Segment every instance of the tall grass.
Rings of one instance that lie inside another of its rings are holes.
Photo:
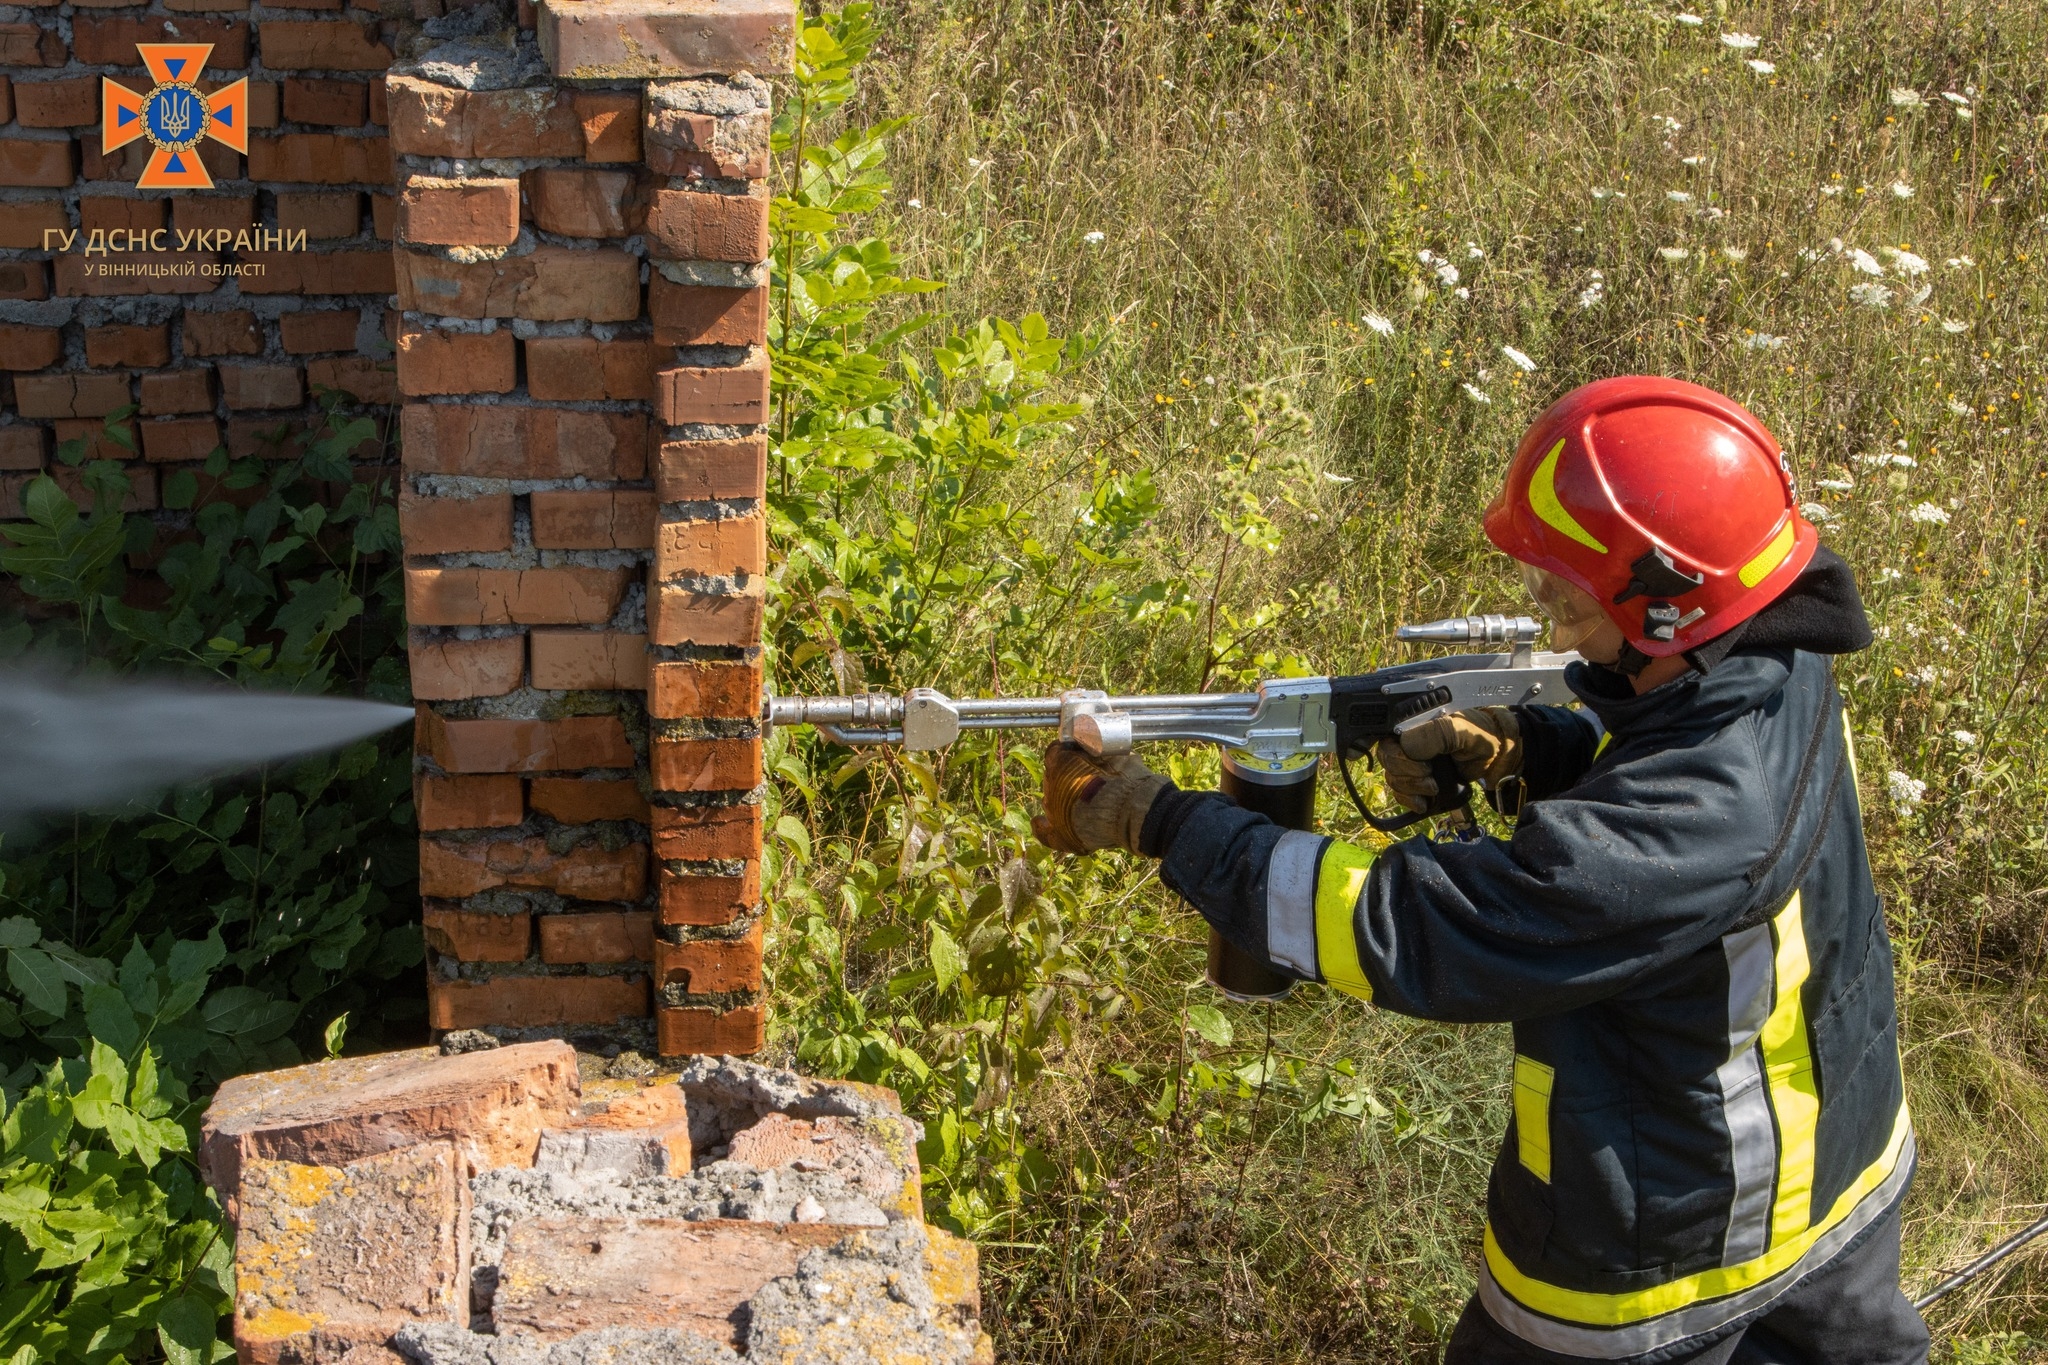
[[[868,117],[908,115],[881,224],[955,315],[1046,313],[1055,330],[1099,335],[1075,456],[1152,478],[1160,503],[1134,553],[1182,595],[1110,632],[1038,620],[1036,677],[1183,688],[1291,665],[1346,672],[1388,657],[1394,623],[1476,609],[1519,609],[1513,576],[1475,524],[1524,425],[1573,384],[1624,371],[1680,375],[1733,394],[1779,434],[1828,541],[1857,567],[1881,640],[1844,664],[1873,848],[1898,943],[1908,1079],[1924,1160],[1907,1216],[1908,1288],[1924,1287],[2048,1203],[2048,1033],[2041,1021],[2048,790],[2041,534],[2048,508],[2042,275],[2048,12],[2031,0],[1700,5],[1564,0],[1283,4],[1257,0],[888,0],[862,98]],[[1153,937],[1123,980],[1134,1006],[1109,1027],[1077,1030],[1025,1104],[1029,1135],[1059,1166],[989,1242],[989,1307],[1002,1355],[1013,1360],[1431,1360],[1471,1284],[1485,1173],[1505,1119],[1505,1032],[1418,1024],[1309,991],[1270,1013],[1236,1012],[1233,1045],[1219,1050],[1182,1027],[1200,967],[1196,923],[1143,887]],[[2032,1349],[1996,1333],[2048,1334],[2048,1275],[2032,1253],[1936,1311],[1935,1326],[1981,1360]],[[1331,804],[1326,829],[1357,827]]]

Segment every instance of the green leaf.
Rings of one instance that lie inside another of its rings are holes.
[[[93,1036],[123,1053],[132,1050],[140,1039],[141,1031],[135,1012],[120,989],[106,985],[94,985],[85,990],[85,1011],[86,1023]]]
[[[34,921],[25,916],[15,916],[0,920],[0,949],[31,947],[37,943],[40,933]]]
[[[327,1055],[330,1059],[339,1057],[344,1047],[350,1013],[345,1011],[328,1023],[323,1032],[323,1040]]]
[[[63,1017],[67,1007],[65,977],[55,959],[39,948],[23,947],[9,951],[7,973],[10,981],[30,1006],[52,1016]]]
[[[961,976],[965,968],[965,957],[958,943],[942,926],[935,922],[930,927],[929,956],[933,970],[936,989],[941,993],[947,991]]]
[[[1230,1020],[1215,1006],[1202,1004],[1188,1006],[1186,1013],[1187,1027],[1205,1040],[1219,1047],[1227,1046],[1233,1041],[1234,1033]]]
[[[778,818],[773,828],[774,835],[794,848],[801,859],[808,861],[811,856],[811,844],[809,834],[801,822],[792,816],[786,814]]]
[[[158,1337],[170,1365],[208,1365],[217,1339],[218,1312],[198,1295],[186,1293],[162,1305],[157,1316]]]

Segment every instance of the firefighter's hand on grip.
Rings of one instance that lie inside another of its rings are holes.
[[[1131,753],[1109,758],[1094,757],[1073,743],[1054,742],[1044,754],[1043,813],[1033,817],[1032,830],[1041,843],[1057,851],[1076,855],[1119,846],[1136,853],[1145,817],[1158,795],[1171,785],[1168,779],[1153,772]]]
[[[1524,759],[1518,721],[1509,706],[1490,706],[1436,718],[1395,737],[1380,741],[1375,750],[1390,789],[1402,803],[1419,812],[1435,809],[1440,786],[1432,770],[1434,760],[1449,759],[1462,779],[1495,787],[1505,778],[1519,773]]]

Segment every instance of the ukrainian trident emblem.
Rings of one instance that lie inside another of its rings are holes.
[[[211,189],[214,182],[198,156],[199,145],[209,137],[237,152],[248,152],[248,83],[246,77],[207,96],[195,84],[212,50],[212,44],[137,44],[137,50],[155,84],[147,94],[139,94],[108,79],[103,79],[102,147],[108,152],[144,137],[154,148],[137,187]]]

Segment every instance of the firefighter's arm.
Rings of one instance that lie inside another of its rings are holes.
[[[1573,786],[1591,766],[1600,734],[1597,723],[1589,716],[1562,706],[1490,706],[1435,718],[1375,746],[1390,791],[1412,810],[1427,810],[1437,791],[1433,761],[1448,756],[1466,782],[1482,783],[1496,810],[1513,817],[1530,801],[1542,799]]]

